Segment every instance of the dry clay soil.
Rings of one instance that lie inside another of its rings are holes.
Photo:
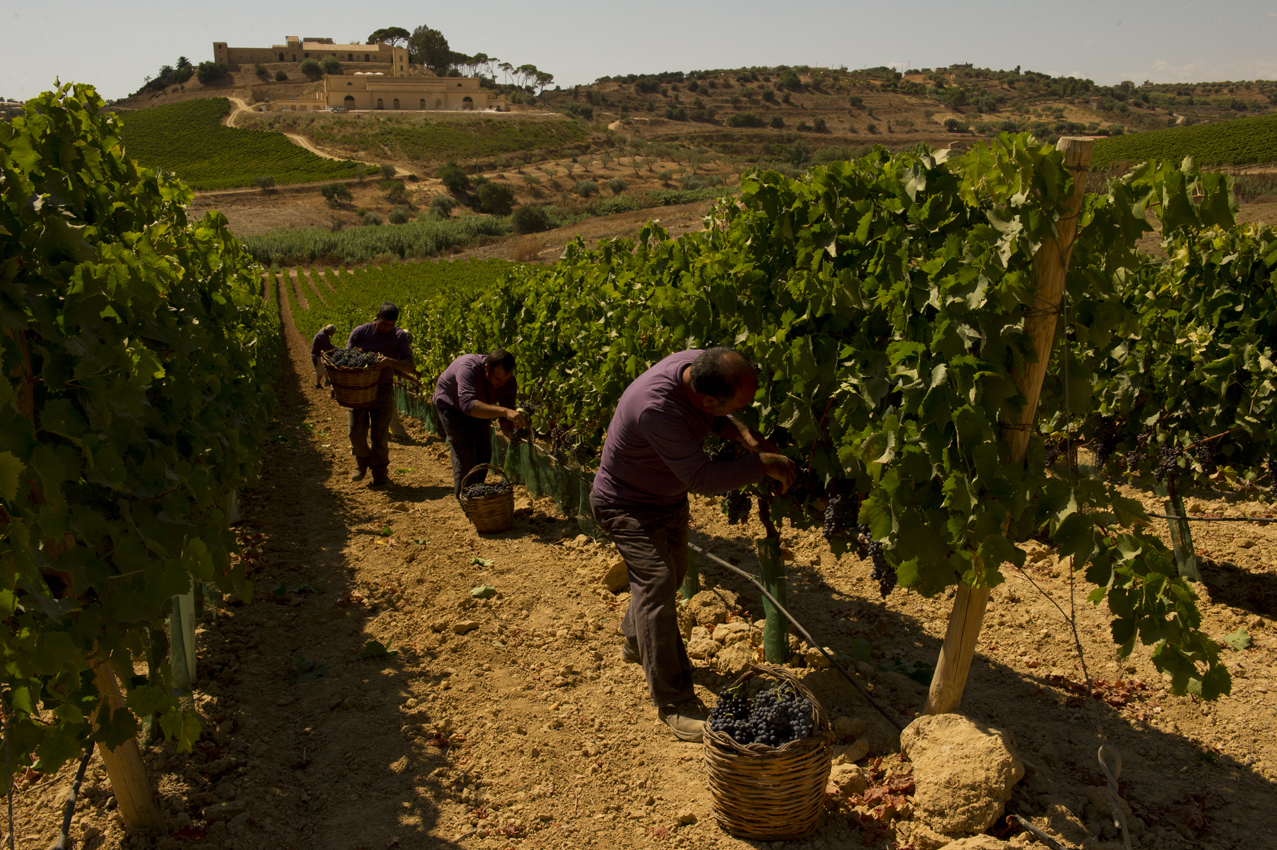
[[[285,314],[287,358],[277,430],[266,449],[260,486],[242,495],[241,543],[258,591],[251,602],[231,598],[209,608],[198,630],[197,705],[204,731],[192,754],[162,742],[143,751],[171,831],[166,837],[131,835],[123,827],[100,759],[91,761],[71,830],[73,846],[92,848],[401,848],[758,847],[725,835],[713,818],[700,745],[678,742],[656,720],[639,667],[620,661],[618,625],[627,599],[601,587],[611,548],[580,536],[575,520],[518,488],[513,530],[477,536],[452,495],[446,447],[409,419],[410,441],[392,444],[392,486],[377,491],[351,481],[344,411],[313,385],[305,344]],[[1206,581],[1198,587],[1207,630],[1219,638],[1244,626],[1254,641],[1247,651],[1225,650],[1234,676],[1233,694],[1213,703],[1171,695],[1142,647],[1125,663],[1115,659],[1106,608],[1091,606],[1049,549],[1034,547],[1029,565],[994,590],[961,710],[974,721],[1012,732],[1028,771],[1008,805],[1067,847],[1121,847],[1096,807],[1102,777],[1096,758],[1097,745],[1108,742],[1123,756],[1120,791],[1132,810],[1133,847],[1263,848],[1277,846],[1277,680],[1272,673],[1277,652],[1277,526],[1246,522],[1198,524],[1195,535]],[[851,555],[835,557],[818,533],[784,528],[791,610],[824,645],[839,653],[888,711],[907,724],[924,703],[924,688],[898,673],[877,671],[886,661],[934,661],[952,603],[900,590],[881,601],[868,564]],[[858,741],[841,741],[838,755],[858,759],[873,785],[906,789],[894,815],[834,794],[815,836],[783,847],[940,847],[908,803],[909,771],[893,728],[833,670],[798,667],[831,716],[864,720]],[[25,775],[14,794],[16,847],[44,849],[53,845],[73,770]],[[693,540],[730,561],[755,569],[752,541],[762,527],[727,526],[715,499],[693,499]],[[744,623],[761,617],[758,594],[728,572],[702,562],[702,579]],[[1190,497],[1190,510],[1225,516],[1272,515],[1272,504],[1225,494]],[[1086,699],[1070,628],[1055,603],[1075,615],[1087,665],[1102,699]],[[696,661],[696,687],[710,705],[728,679],[705,660]],[[857,637],[874,647],[871,665],[847,658]],[[374,639],[398,654],[358,660]],[[1032,846],[1028,833],[1002,829],[1012,846]],[[495,586],[495,597],[476,600],[472,588]]]

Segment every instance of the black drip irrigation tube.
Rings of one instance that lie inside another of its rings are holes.
[[[1170,520],[1174,520],[1196,522],[1241,522],[1272,523],[1277,522],[1277,518],[1263,517],[1226,517],[1184,516],[1149,514],[1149,518],[1161,518]]]
[[[905,728],[880,705],[865,688],[803,628],[801,624],[772,596],[754,576],[734,566],[695,544],[688,543],[689,547],[698,554],[739,575],[752,583],[775,607],[785,618],[807,641],[811,645],[818,649],[830,663],[899,733]]]
[[[58,840],[53,846],[52,850],[66,850],[69,845],[69,833],[80,787],[93,753],[94,745],[90,743],[81,760],[76,774],[70,788],[64,811],[63,820]]]

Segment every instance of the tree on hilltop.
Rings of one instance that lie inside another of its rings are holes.
[[[191,62],[186,56],[179,56],[176,62],[176,68],[180,70],[193,67]]]
[[[393,47],[407,45],[411,35],[408,30],[402,27],[388,27],[375,30],[368,38],[368,44],[383,43]]]
[[[439,31],[423,25],[415,28],[407,42],[410,52],[410,61],[429,67],[437,73],[448,70],[452,57],[452,52],[444,35]]]

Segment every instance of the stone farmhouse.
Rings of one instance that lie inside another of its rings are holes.
[[[385,110],[508,111],[505,95],[481,88],[479,77],[438,77],[427,69],[410,63],[407,48],[379,44],[337,44],[327,38],[303,38],[288,36],[285,44],[264,48],[229,47],[225,42],[214,42],[214,61],[223,62],[233,71],[245,64],[299,63],[307,59],[323,60],[331,56],[342,63],[342,73],[323,75],[323,89],[310,94],[264,104],[264,109],[270,111],[318,111],[336,108],[350,110]]]

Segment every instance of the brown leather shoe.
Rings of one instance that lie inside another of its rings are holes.
[[[641,663],[641,656],[636,642],[632,642],[628,637],[623,643],[621,651],[621,657],[624,662],[637,664]]]
[[[706,719],[706,713],[697,700],[690,700],[676,705],[658,708],[658,717],[669,726],[674,735],[680,740],[695,743],[703,742],[703,729]]]
[[[378,488],[386,486],[391,482],[386,467],[372,467],[372,481],[367,485],[371,488]]]
[[[354,472],[351,474],[350,479],[353,482],[357,482],[363,480],[367,471],[367,465],[359,464]]]

